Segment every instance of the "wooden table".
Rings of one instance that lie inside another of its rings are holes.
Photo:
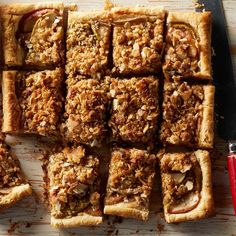
[[[177,224],[166,224],[162,214],[160,194],[159,188],[160,184],[157,178],[151,200],[151,210],[150,219],[146,222],[141,222],[129,219],[123,219],[115,217],[107,217],[101,226],[88,228],[84,227],[78,229],[60,230],[53,229],[50,225],[50,217],[45,206],[42,202],[42,185],[43,183],[40,157],[42,157],[42,150],[47,144],[44,139],[37,140],[33,137],[8,137],[8,142],[21,161],[22,167],[27,177],[29,178],[34,190],[34,195],[20,202],[10,209],[0,215],[0,236],[11,235],[33,235],[62,236],[66,235],[70,236],[75,235],[85,236],[94,235],[145,235],[149,236],[154,235],[168,235],[172,234],[181,235],[187,234],[192,235],[236,235],[236,218],[233,213],[225,158],[227,151],[227,146],[225,142],[216,137],[216,150],[212,156],[214,192],[216,210],[216,214],[214,217],[196,222],[189,222]],[[170,10],[178,10],[183,11],[190,10],[194,10],[192,0],[171,0],[167,1],[163,0],[136,0],[130,1],[124,0],[114,1],[115,4],[133,5],[164,6]],[[229,33],[231,51],[234,64],[234,71],[236,76],[236,17],[235,13],[236,7],[236,0],[223,0]],[[77,0],[73,2],[78,3],[80,10],[102,9],[103,5],[103,0]],[[15,1],[6,1],[10,3]],[[24,1],[28,3],[33,1]],[[69,3],[74,1],[65,1]],[[0,3],[5,2],[0,0]]]

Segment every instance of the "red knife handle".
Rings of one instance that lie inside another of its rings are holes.
[[[235,216],[236,214],[236,154],[230,154],[227,159],[228,166],[228,170],[230,182],[230,186],[232,197],[233,204],[234,208]]]

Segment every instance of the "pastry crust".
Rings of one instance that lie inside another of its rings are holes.
[[[56,228],[67,228],[83,226],[95,226],[101,224],[103,220],[102,216],[93,216],[85,213],[81,213],[83,214],[70,218],[64,219],[58,219],[52,216],[51,219],[51,225]]]
[[[58,10],[62,15],[64,6],[62,3],[37,3],[35,4],[16,4],[4,5],[0,8],[2,23],[3,21],[3,46],[4,60],[6,65],[11,66],[22,66],[25,62],[25,51],[19,43],[16,38],[16,34],[18,29],[19,23],[22,17],[29,12],[43,8],[53,8]],[[40,64],[39,67],[43,67]]]
[[[17,71],[3,71],[2,84],[2,89],[3,109],[3,120],[2,131],[6,133],[19,132],[20,128],[21,111],[16,93],[15,81],[16,79]]]
[[[110,10],[109,14],[115,22],[120,19],[130,19],[130,17],[136,17],[141,15],[146,16],[155,16],[158,18],[164,19],[166,12],[167,11],[162,8],[152,7],[153,8],[145,7],[114,7]]]
[[[199,139],[198,143],[200,148],[213,148],[214,142],[214,101],[215,87],[211,85],[208,85],[204,87],[204,96],[205,98],[203,102],[203,112],[201,126],[199,134]]]
[[[6,194],[5,193],[2,197],[1,195],[1,191],[4,191],[0,189],[0,211],[1,211],[12,206],[15,203],[25,197],[31,194],[32,192],[32,190],[29,184],[21,184],[23,185],[13,187],[9,189],[4,190],[10,193]]]
[[[171,25],[175,23],[180,24],[184,24],[189,25],[196,34],[198,39],[198,46],[199,52],[200,52],[198,65],[200,69],[199,71],[193,73],[190,77],[193,77],[199,79],[203,79],[212,80],[211,57],[211,12],[200,12],[202,13],[194,12],[169,12],[167,19],[167,27],[171,27]],[[166,69],[165,62],[163,66],[164,74],[168,80],[169,76],[165,71]]]
[[[208,151],[200,150],[198,150],[194,152],[194,153],[199,164],[201,171],[202,175],[202,179],[200,195],[200,200],[197,206],[191,210],[187,212],[183,213],[178,213],[174,214],[168,212],[166,207],[164,204],[164,212],[167,223],[173,223],[192,220],[196,220],[200,219],[205,218],[213,214],[214,210],[214,203],[212,189],[211,161],[210,158]],[[172,154],[168,154],[174,156],[178,155],[178,153],[174,153]],[[162,175],[162,181],[164,180]],[[163,182],[162,185],[164,187]],[[165,194],[163,197],[165,198]]]
[[[116,215],[127,218],[133,218],[139,220],[145,221],[148,220],[149,211],[147,210],[143,210],[137,208],[139,208],[139,204],[136,203],[138,202],[133,202],[125,203],[127,202],[123,202],[112,205],[105,205],[104,210],[104,214],[112,215]]]

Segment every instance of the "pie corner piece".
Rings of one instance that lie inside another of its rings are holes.
[[[63,39],[62,18],[64,6],[63,3],[37,3],[35,4],[16,4],[4,5],[1,7],[2,17],[1,15],[2,20],[3,50],[5,64],[9,66],[22,66],[24,65],[38,67],[48,67],[54,64],[59,65],[63,64],[63,54],[62,41]],[[52,35],[54,39],[53,47],[51,42],[49,42]],[[44,46],[40,44],[44,41]],[[48,43],[45,44],[45,39]]]
[[[114,7],[110,14],[113,20],[114,27],[113,30],[113,41],[112,39],[113,50],[112,54],[113,60],[113,65],[112,72],[115,76],[117,74],[126,75],[136,75],[148,73],[153,73],[161,69],[161,55],[163,48],[164,24],[165,12],[163,9],[140,7],[131,8],[129,7]]]
[[[211,161],[208,151],[199,150],[189,153],[165,153],[160,160],[160,166],[162,182],[163,199],[164,213],[167,223],[172,223],[202,219],[211,216],[214,212],[214,202],[212,188]],[[177,198],[173,196],[178,196]]]
[[[196,79],[212,80],[211,57],[211,12],[190,12],[186,13],[178,12],[169,12],[167,19],[167,30],[166,37],[167,45],[166,43],[164,62],[163,67],[163,71],[166,79],[185,79],[190,77]]]
[[[21,168],[16,156],[13,155],[8,147],[4,142],[2,139],[0,142],[0,147],[1,155],[0,153],[1,164],[1,168],[5,167],[5,172],[3,176],[1,174],[0,187],[0,211],[10,207],[20,200],[27,196],[31,195],[32,191],[32,189],[30,185],[27,181],[25,177],[23,176]]]
[[[156,155],[150,154],[146,151],[133,148],[113,148],[111,161],[110,163],[108,180],[104,206],[104,213],[110,215],[115,215],[124,217],[129,218],[133,218],[144,221],[148,219],[149,211],[149,200],[154,178],[155,172]],[[132,181],[133,186],[137,187],[132,187],[126,182]]]
[[[61,151],[50,156],[47,168],[48,183],[47,184],[49,191],[49,202],[51,210],[51,225],[57,228],[67,228],[81,226],[88,226],[102,224],[102,213],[100,204],[99,181],[98,177],[99,159],[95,156],[87,154],[83,146],[78,146],[76,147],[66,147]]]

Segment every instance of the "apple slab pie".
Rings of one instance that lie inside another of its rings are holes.
[[[29,184],[23,175],[22,170],[21,172],[20,164],[16,157],[11,152],[9,148],[4,142],[1,136],[0,145],[0,211],[10,207],[15,203],[25,197],[31,194],[32,192],[31,186]]]
[[[214,207],[212,189],[211,163],[209,153],[208,151],[198,150],[193,152],[165,153],[160,159],[160,167],[162,183],[162,188],[164,212],[165,218],[168,223],[171,223],[184,221],[201,219],[211,215],[213,213]]]
[[[64,35],[63,22],[63,13],[64,7],[62,3],[37,3],[35,4],[19,4],[5,5],[1,6],[1,16],[3,24],[3,43],[4,61],[7,66],[32,66],[35,68],[41,68],[59,66],[64,63],[64,48],[63,39]]]
[[[159,72],[161,68],[161,59],[163,47],[163,35],[164,27],[165,11],[161,9],[140,7],[115,7],[111,10],[111,14],[113,21],[113,38],[112,42],[113,50],[112,54],[113,60],[113,67],[112,72],[116,74],[127,75],[136,75]]]
[[[76,147],[66,147],[61,151],[50,156],[47,167],[47,177],[48,181],[47,185],[49,200],[51,211],[51,225],[57,228],[65,228],[86,225],[96,225],[102,223],[102,212],[100,208],[99,177],[98,169],[99,167],[99,161],[98,157],[88,154],[83,146],[78,146]]]
[[[176,80],[181,79],[193,78],[197,80],[201,79],[210,80],[212,79],[211,74],[211,13],[209,12],[196,13],[196,12],[187,13],[179,12],[169,12],[167,19],[167,28],[165,41],[166,43],[164,58],[163,69],[164,76],[169,80],[172,79]]]
[[[164,88],[163,115],[163,120],[160,132],[160,138],[163,144],[183,145],[200,148],[212,148],[214,140],[213,124],[214,122],[214,93],[215,89],[213,85],[194,85],[184,82],[174,81],[176,82],[164,82]]]
[[[157,130],[157,121],[159,113],[158,85],[158,78],[153,76],[149,76],[145,77],[134,77],[130,79],[126,79],[112,78],[110,81],[110,95],[112,100],[111,115],[110,119],[108,122],[109,127],[111,128],[112,134],[112,140],[119,141],[129,142],[134,143],[147,143],[153,141]]]
[[[147,151],[134,148],[117,148],[113,148],[111,155],[111,160],[109,170],[109,174],[106,192],[105,201],[104,213],[110,215],[114,215],[133,218],[140,220],[147,220],[149,213],[149,200],[153,183],[155,173],[156,155],[148,153]]]
[[[2,130],[6,133],[32,133],[44,136],[53,136],[58,135],[59,122],[62,105],[61,84],[64,74],[62,69],[58,68],[54,70],[47,70],[36,72],[26,72],[13,70],[7,71],[3,71],[2,85],[3,103],[3,123]]]

